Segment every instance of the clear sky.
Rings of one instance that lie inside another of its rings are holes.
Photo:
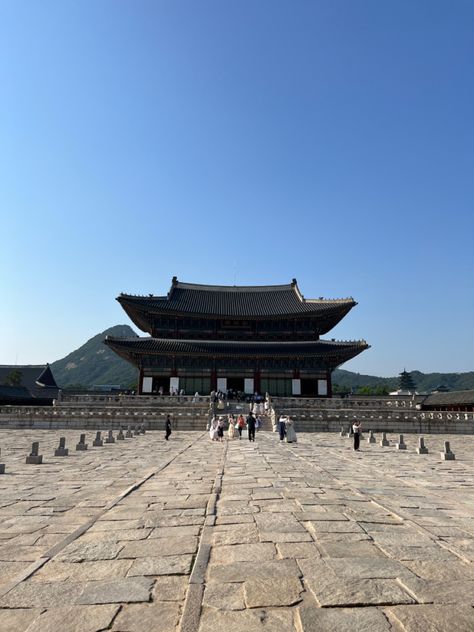
[[[295,276],[305,297],[353,297],[360,303],[326,338],[366,339],[373,347],[343,367],[352,371],[388,376],[407,370],[458,372],[474,370],[473,293],[474,181],[474,2],[470,0],[357,0],[99,0],[0,0],[0,364],[54,362],[109,326],[131,322],[114,299],[120,292],[166,294],[173,275],[186,282],[247,285],[288,283]]]

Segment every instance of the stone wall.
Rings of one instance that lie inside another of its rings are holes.
[[[205,430],[209,417],[209,397],[158,397],[128,396],[120,398],[101,394],[96,396],[75,396],[59,402],[53,407],[0,406],[0,428],[61,428],[100,430],[126,428],[130,425],[144,424],[148,430],[163,430],[167,413],[171,414],[174,430]],[[289,414],[295,421],[295,426],[298,432],[340,432],[342,426],[346,431],[356,416],[361,422],[364,430],[382,431],[396,433],[445,433],[474,434],[474,412],[419,411],[417,398],[401,397],[371,398],[358,397],[339,399],[273,398],[271,402],[277,419],[280,414]]]

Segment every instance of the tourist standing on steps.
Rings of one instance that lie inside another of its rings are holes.
[[[165,439],[168,441],[171,434],[172,434],[171,423],[170,415],[168,413],[167,418],[165,424]]]
[[[255,441],[255,429],[256,425],[255,418],[252,412],[250,411],[246,421],[247,425],[249,442],[250,441]]]
[[[356,420],[353,421],[352,427],[354,439],[354,450],[357,451],[359,450],[360,441],[361,425],[360,421]]]
[[[285,425],[286,429],[286,439],[287,443],[295,443],[297,442],[297,438],[294,426],[293,420],[289,417],[287,417],[287,420]]]
[[[286,422],[288,418],[287,416],[281,415],[279,419],[279,431],[280,441],[284,441],[286,433]]]

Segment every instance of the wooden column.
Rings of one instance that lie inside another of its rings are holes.
[[[142,391],[143,383],[143,379],[144,373],[142,368],[139,369],[138,382],[138,394],[141,395],[143,394],[143,389]]]
[[[254,371],[254,377],[253,375],[254,383],[254,392],[259,392],[257,393],[261,394],[261,377],[260,370],[258,369]]]
[[[211,378],[211,390],[217,391],[217,372],[215,364],[215,359],[214,357],[212,361]]]
[[[329,369],[326,373],[327,383],[327,396],[328,398],[332,398],[333,395],[332,390],[332,374],[330,370]]]

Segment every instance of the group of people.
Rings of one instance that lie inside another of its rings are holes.
[[[285,438],[287,443],[297,443],[297,438],[293,421],[289,416],[285,415],[280,415],[278,422],[278,426],[274,428],[275,431],[278,430],[280,439],[280,442],[284,442]]]
[[[227,428],[228,438],[232,440],[237,437],[242,438],[242,431],[246,428],[248,432],[248,437],[249,441],[255,441],[255,432],[260,429],[262,425],[261,419],[250,411],[246,419],[241,413],[236,419],[232,414],[227,416]],[[225,416],[214,416],[209,425],[209,432],[211,441],[224,441],[224,433],[226,426],[226,421]]]

